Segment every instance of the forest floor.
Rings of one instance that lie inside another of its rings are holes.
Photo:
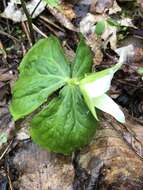
[[[19,4],[8,4],[9,0],[1,0],[0,3],[0,190],[99,190],[143,190],[143,83],[142,79],[143,75],[143,4],[142,0],[135,1],[117,0],[97,0],[93,1],[88,0],[78,1],[66,0],[60,4],[61,10],[44,4],[38,9],[37,0],[26,1],[26,7],[30,5],[36,7],[32,13],[32,32],[29,28],[29,22],[24,14],[23,7]],[[121,50],[126,52],[124,63],[122,67],[116,74],[113,79],[109,94],[116,103],[119,104],[125,115],[126,119],[126,124],[120,124],[108,115],[104,113],[100,122],[100,126],[97,130],[96,134],[90,145],[72,154],[72,156],[64,156],[60,154],[51,153],[41,148],[32,142],[28,132],[29,124],[28,118],[14,122],[8,108],[12,98],[12,88],[19,75],[18,67],[22,59],[26,53],[32,46],[37,41],[52,34],[59,38],[68,57],[72,60],[80,37],[81,32],[84,37],[86,42],[92,49],[94,56],[93,70],[96,71],[108,68],[115,64]],[[106,27],[102,35],[99,36],[93,31],[94,27],[99,20],[104,20],[110,22],[109,27]],[[11,3],[15,1],[11,0]]]

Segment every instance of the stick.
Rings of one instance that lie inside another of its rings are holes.
[[[21,2],[22,7],[25,14],[27,18],[29,29],[31,40],[33,45],[35,43],[34,30],[33,31],[32,21],[31,17],[26,7],[25,2],[24,0],[20,0]]]

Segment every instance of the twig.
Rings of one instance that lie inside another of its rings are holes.
[[[14,41],[15,44],[19,43],[20,41],[16,38],[8,33],[5,32],[0,30],[0,34],[6,36]]]
[[[30,45],[31,47],[32,45],[32,41],[30,37],[30,35],[25,22],[22,22],[21,24],[25,34],[26,34],[28,41]]]
[[[42,36],[46,38],[48,36],[40,30],[37,26],[33,24],[33,29]]]
[[[32,21],[31,17],[26,7],[25,2],[24,0],[20,0],[21,2],[22,7],[25,14],[27,18],[29,29],[31,40],[33,45],[35,43],[34,30],[33,31]]]
[[[31,19],[33,15],[38,7],[42,1],[43,0],[40,0],[35,7],[32,13],[31,14]]]
[[[14,190],[13,187],[12,182],[10,176],[9,166],[7,166],[7,175],[9,183],[10,190]]]
[[[54,35],[59,36],[58,32],[55,32],[57,31],[53,29],[50,25],[46,23],[42,20],[39,21],[44,24]]]
[[[53,22],[53,21],[48,18],[44,16],[41,15],[39,16],[40,20],[43,20],[49,24],[62,31],[63,32],[65,32],[65,30],[61,27]]]
[[[8,31],[9,34],[10,32],[9,20],[6,18],[7,27]],[[7,1],[3,0],[4,10],[6,7],[6,2]]]
[[[12,139],[2,154],[1,156],[0,154],[0,160],[3,158],[9,149],[13,141]]]

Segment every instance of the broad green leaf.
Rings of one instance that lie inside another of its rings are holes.
[[[31,125],[32,126],[31,131],[31,135],[33,140],[40,145],[45,148],[52,151],[61,153],[65,154],[69,154],[73,151],[80,148],[89,143],[95,132],[97,123],[85,104],[78,88],[74,86],[70,85],[71,86],[65,86],[62,90],[59,98],[56,98],[51,101],[46,108],[33,118]]]
[[[81,40],[79,44],[76,52],[76,56],[74,62],[73,70],[72,73],[72,77],[79,77],[81,78],[85,76],[85,74],[91,72],[92,66],[92,54],[90,49],[86,44],[83,38],[81,38]]]
[[[45,2],[50,6],[54,7],[58,7],[60,3],[60,1],[58,0],[42,0]]]
[[[103,20],[99,21],[98,21],[96,25],[95,32],[97,35],[102,35],[102,34],[105,30],[105,21]]]
[[[12,102],[10,106],[10,110],[13,116],[14,120],[16,120],[25,116],[26,115],[27,115],[39,107],[42,103],[46,101],[48,96],[52,94],[55,91],[64,85],[65,83],[64,79],[57,76],[58,77],[51,75],[37,75],[39,74],[32,76],[22,77],[16,82],[14,87],[13,90],[13,97]]]
[[[123,113],[119,107],[108,95],[104,94],[100,96],[93,99],[92,101],[94,106],[99,109],[111,115],[117,120],[122,123],[126,122],[125,121],[125,117]]]
[[[37,74],[45,75],[50,74],[63,77],[69,77],[70,75],[70,70],[68,62],[64,54],[63,49],[60,44],[57,38],[53,36],[38,41],[28,52],[24,57],[21,63],[20,64],[20,69],[19,67],[20,73],[20,75],[26,75]]]
[[[20,68],[20,76],[18,80],[15,84],[13,90],[13,97],[11,105],[10,110],[15,120],[23,117],[27,115],[39,107],[43,103],[47,100],[48,96],[52,94],[55,91],[60,88],[65,84],[68,79],[70,75],[70,69],[68,64],[64,56],[63,51],[58,41],[55,37],[49,37],[49,38],[41,40],[33,46],[25,56],[21,63]]]

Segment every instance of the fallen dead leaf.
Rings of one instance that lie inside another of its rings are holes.
[[[73,9],[71,4],[64,4],[66,3],[62,4],[60,5],[61,9],[61,10],[66,17],[67,18],[70,20],[74,19],[75,17],[76,19],[76,15]]]
[[[47,6],[47,8],[50,12],[57,20],[58,22],[66,28],[72,31],[78,32],[79,31],[78,28],[77,28],[71,23],[70,19],[66,17],[67,16],[63,13],[64,12],[59,9],[54,8],[56,7]]]
[[[17,4],[12,1],[14,0],[10,0],[10,2],[9,2],[7,7],[5,8],[4,12],[0,14],[1,16],[2,17],[13,20],[15,22],[17,22],[26,21],[27,19],[26,15],[24,13],[22,8],[17,9]],[[36,9],[35,11],[35,8],[39,2],[39,0],[31,0],[31,1],[26,3],[26,7],[29,12],[30,16],[34,10],[34,15],[33,13],[32,18],[34,18],[38,16],[45,8],[46,4],[44,1],[41,1],[41,2]]]

